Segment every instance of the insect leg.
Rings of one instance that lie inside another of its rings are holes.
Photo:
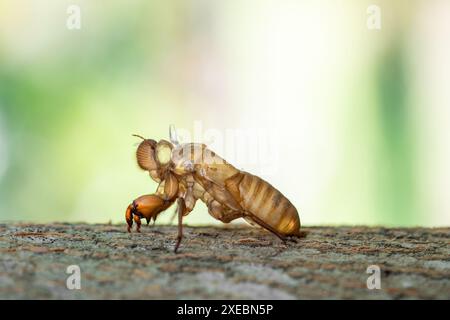
[[[184,199],[180,198],[178,198],[178,204],[177,202],[178,208],[178,232],[177,241],[174,250],[175,254],[176,253],[179,247],[183,236],[182,225],[182,221],[185,209],[186,208],[185,205]]]
[[[127,231],[130,232],[133,224],[133,217],[134,205],[132,204],[130,204],[127,208],[125,216],[128,227],[127,225]]]
[[[134,215],[133,218],[133,219],[136,224],[137,225],[136,230],[139,234],[141,226],[141,224],[140,217],[138,215]]]
[[[212,200],[207,203],[208,211],[209,214],[216,219],[217,219],[224,223],[228,223],[238,218],[244,217],[243,216],[242,211],[238,211],[230,209],[216,201],[217,200]]]
[[[252,219],[254,222],[275,235],[285,243],[286,243],[287,239],[288,238],[282,235],[271,226],[265,222],[263,220],[252,214],[250,214],[246,212],[245,215]]]
[[[160,195],[156,194],[150,194],[141,196],[134,200],[127,208],[125,215],[126,221],[128,225],[127,229],[130,233],[134,221],[137,225],[137,230],[139,233],[140,229],[141,223],[140,219],[146,218],[147,223],[152,219],[155,221],[158,214],[170,207],[175,200],[176,199],[169,200],[163,199]]]

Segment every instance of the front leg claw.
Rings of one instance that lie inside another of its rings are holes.
[[[136,230],[139,234],[141,231],[140,232],[141,224],[140,218],[139,216],[135,214],[133,218],[133,219],[137,226],[136,225]]]
[[[137,198],[128,206],[125,214],[125,218],[127,223],[127,231],[131,232],[133,221],[136,223],[136,231],[140,233],[141,223],[141,219],[145,218],[148,225],[152,219],[156,222],[157,215],[161,212],[169,207],[173,202],[173,200],[167,200],[155,194],[151,195],[145,195]]]
[[[131,232],[131,231],[133,223],[133,213],[134,209],[133,204],[130,204],[127,208],[125,216],[127,224],[127,230],[130,234]]]
[[[128,206],[126,212],[125,216],[127,224],[127,230],[130,234],[132,229],[133,224],[133,220],[136,224],[136,232],[140,232],[141,223],[140,219],[140,215],[137,212],[137,206],[134,200],[133,203]]]

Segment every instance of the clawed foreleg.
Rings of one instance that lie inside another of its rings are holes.
[[[139,197],[132,202],[127,208],[125,215],[126,221],[128,226],[127,228],[128,232],[131,232],[133,221],[135,222],[137,226],[136,231],[140,232],[141,221],[139,221],[145,217],[147,224],[153,219],[155,221],[158,214],[167,209],[173,202],[173,200],[164,199],[157,195],[153,194],[154,195],[146,195]]]

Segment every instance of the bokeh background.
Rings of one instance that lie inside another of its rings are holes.
[[[234,157],[232,162],[241,168],[260,175],[282,191],[297,206],[304,225],[361,224],[395,226],[448,226],[450,222],[450,4],[449,0],[383,1],[346,0],[236,0],[216,1],[204,0],[166,1],[132,0],[123,1],[77,0],[0,0],[0,220],[114,222],[123,222],[124,210],[132,199],[155,190],[156,184],[136,166],[134,156],[137,140],[130,134],[137,133],[156,139],[168,138],[168,125],[174,124],[193,139],[214,144],[224,135],[224,142],[216,147],[244,142],[241,153],[259,154],[250,160]],[[382,30],[368,30],[366,9],[371,3],[381,7]],[[68,4],[80,5],[81,11],[81,30],[69,30],[66,26]],[[208,214],[204,205],[199,205],[185,220],[189,224],[217,223]],[[172,215],[171,210],[159,219],[167,223]],[[236,133],[234,138],[227,138],[226,132]],[[199,128],[204,134],[194,135]]]

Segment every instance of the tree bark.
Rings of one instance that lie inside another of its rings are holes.
[[[330,299],[450,299],[450,228],[394,228],[344,227],[312,227],[303,229],[303,235],[296,243],[290,241],[285,244],[271,234],[262,230],[243,226],[207,227],[185,227],[183,240],[177,254],[173,253],[177,233],[176,226],[143,226],[142,233],[127,233],[125,225],[55,224],[42,225],[21,223],[0,224],[0,299],[7,299]],[[81,289],[68,290],[67,285],[69,265],[79,265]],[[381,289],[368,289],[366,280],[377,276],[366,271],[372,265],[379,267]]]

